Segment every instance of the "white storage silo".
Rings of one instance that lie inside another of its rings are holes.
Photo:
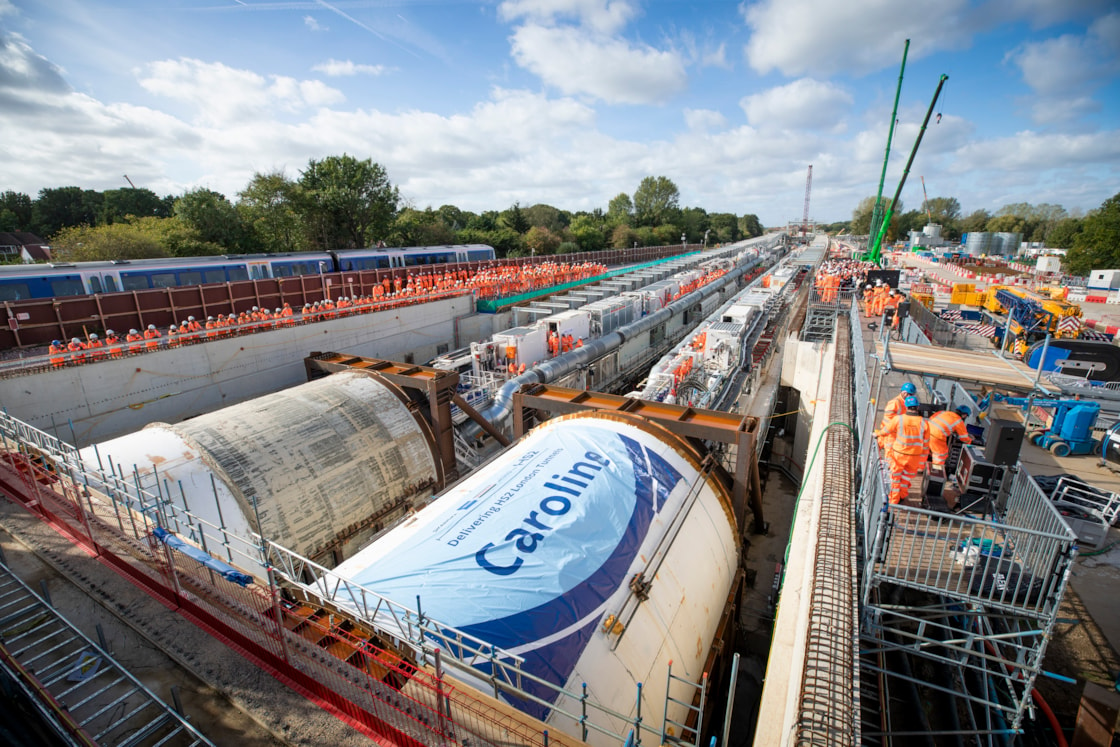
[[[738,568],[737,530],[729,496],[722,485],[701,469],[698,456],[683,440],[639,417],[618,413],[588,412],[553,419],[533,430],[511,448],[335,569],[338,574],[409,609],[420,605],[425,617],[521,656],[523,670],[576,694],[587,682],[589,702],[634,718],[638,682],[642,684],[642,721],[659,729],[665,707],[666,671],[671,660],[673,674],[698,683]],[[551,706],[509,696],[510,704],[572,735],[580,735],[579,724],[556,707],[578,715],[580,703],[525,678],[524,688]],[[693,692],[678,682],[673,698],[690,703]],[[614,733],[625,735],[630,723],[620,719],[608,722]],[[683,706],[671,705],[669,719],[685,721]],[[486,662],[480,663],[477,684],[485,687]],[[615,743],[592,730],[591,742]]]
[[[343,372],[175,424],[152,423],[140,431],[81,450],[83,459],[92,466],[115,470],[130,483],[138,476],[141,486],[212,524],[205,529],[207,547],[213,555],[223,558],[221,528],[251,544],[254,532],[330,568],[384,526],[430,496],[443,482],[442,470],[428,423],[407,408],[407,397],[394,385],[361,372]],[[244,570],[260,576],[261,567],[246,567],[246,558],[224,557]],[[180,524],[166,529],[186,532]]]

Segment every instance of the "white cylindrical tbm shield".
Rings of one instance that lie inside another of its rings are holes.
[[[443,479],[430,426],[407,408],[407,398],[395,385],[361,372],[342,372],[176,424],[153,423],[137,432],[84,449],[81,455],[88,464],[118,471],[130,483],[138,478],[143,488],[204,520],[198,527],[166,526],[201,545],[200,530],[206,535],[206,549],[256,575],[263,569],[243,567],[244,563],[219,550],[227,533],[252,544],[255,533],[331,568],[386,525],[429,497]]]
[[[668,662],[675,677],[699,682],[739,565],[738,533],[727,488],[702,468],[699,456],[685,441],[647,420],[623,413],[589,412],[555,418],[533,430],[500,456],[470,476],[335,569],[338,574],[404,607],[420,605],[424,616],[446,629],[454,629],[521,658],[520,670],[548,684],[521,678],[522,690],[549,705],[503,691],[502,695],[515,707],[579,738],[582,684],[586,682],[589,720],[625,736],[636,713],[638,683],[642,683],[641,721],[659,730],[665,710]],[[490,664],[460,657],[462,666],[448,672],[485,686]],[[694,690],[679,682],[671,693],[674,701],[691,702]],[[669,719],[684,723],[684,706],[670,702]],[[616,739],[590,731],[593,743],[617,744]]]

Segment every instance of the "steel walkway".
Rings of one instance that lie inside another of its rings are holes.
[[[95,643],[76,628],[13,573],[0,552],[0,665],[66,745],[167,746],[213,744]]]

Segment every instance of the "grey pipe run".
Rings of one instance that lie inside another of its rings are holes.
[[[505,383],[496,395],[492,404],[480,413],[483,418],[498,427],[511,415],[513,394],[524,384],[549,383],[598,359],[621,346],[626,340],[647,331],[698,303],[751,271],[763,261],[760,256],[714,281],[686,295],[657,311],[647,315],[604,336],[585,342],[583,346],[541,363]],[[462,433],[466,438],[471,439],[478,437],[482,429],[477,423],[467,422]],[[769,248],[758,247],[760,254]]]

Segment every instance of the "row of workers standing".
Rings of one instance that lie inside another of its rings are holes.
[[[608,271],[605,264],[592,262],[572,263],[559,263],[550,261],[534,265],[501,265],[484,269],[472,275],[466,285],[475,290],[479,299],[484,300],[502,298],[566,283],[586,280],[603,275]]]
[[[854,290],[863,283],[869,271],[878,268],[874,263],[850,259],[829,259],[820,264],[816,272],[814,278],[815,285],[822,303],[832,303],[837,301],[841,292]]]
[[[915,385],[906,381],[896,397],[889,401],[884,409],[884,419],[874,433],[890,471],[891,482],[889,500],[891,504],[898,504],[908,496],[912,481],[922,473],[931,457],[933,468],[943,469],[949,454],[949,440],[954,436],[961,442],[967,444],[972,442],[964,420],[971,415],[971,409],[963,405],[951,410],[940,410],[927,418],[922,415]]]

